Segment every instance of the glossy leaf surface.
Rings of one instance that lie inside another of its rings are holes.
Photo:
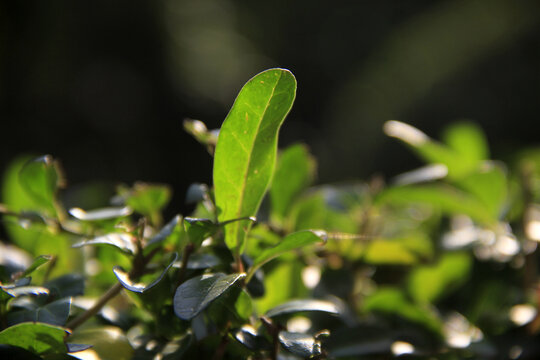
[[[136,252],[136,248],[133,236],[125,233],[111,233],[106,235],[87,240],[82,241],[73,245],[76,248],[89,245],[110,245],[115,247],[121,250],[126,253],[130,254],[134,254]]]
[[[312,311],[323,312],[335,315],[342,313],[342,309],[334,303],[329,301],[313,299],[304,299],[302,300],[293,300],[277,306],[267,311],[265,315],[268,317],[273,317],[299,312],[310,312]]]
[[[205,275],[195,277],[188,280],[178,287],[174,296],[174,310],[177,316],[184,320],[191,320],[209,305],[213,301],[224,293],[239,280],[244,278],[246,274],[233,274],[227,275],[220,273]]]
[[[170,268],[172,267],[178,256],[176,252],[171,255],[171,259],[165,269],[153,280],[147,284],[139,282],[136,282],[129,278],[129,274],[125,270],[118,266],[113,267],[113,271],[118,280],[125,288],[131,291],[138,293],[142,293],[148,291],[159,283],[167,273]]]
[[[51,325],[64,326],[69,316],[71,305],[71,298],[62,298],[64,299],[57,300],[33,310],[21,310],[10,313],[8,317],[8,324],[12,325],[25,322],[35,322],[46,323]]]
[[[295,97],[296,87],[296,80],[289,71],[282,69],[270,69],[259,74],[246,83],[240,92],[221,128],[215,152],[213,177],[214,181],[216,203],[219,213],[218,217],[220,221],[249,216],[255,216],[273,175],[276,158],[278,132],[280,127],[291,108]],[[243,251],[246,234],[244,228],[250,225],[246,222],[228,224],[225,228],[225,240],[228,246],[234,253],[239,254]]]
[[[67,334],[66,330],[60,327],[41,323],[32,323],[28,322],[12,326],[0,332],[0,344],[5,344],[19,347],[38,355],[45,355],[62,354],[66,353],[67,349],[64,343],[64,338]]]
[[[283,331],[280,332],[278,336],[280,342],[284,349],[297,356],[304,358],[309,358],[315,356],[321,355],[322,351],[320,342],[316,340],[313,336],[306,334]]]

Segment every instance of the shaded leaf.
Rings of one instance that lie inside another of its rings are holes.
[[[148,240],[144,249],[144,253],[147,254],[151,252],[155,248],[161,244],[169,237],[175,233],[179,233],[183,232],[183,219],[181,215],[176,215],[173,219],[168,222],[158,233]]]
[[[80,344],[70,343],[66,343],[67,349],[68,349],[68,353],[71,353],[83,351],[88,349],[92,347],[92,345],[86,344]]]
[[[271,349],[271,345],[264,336],[260,335],[254,327],[250,325],[244,325],[240,328],[232,332],[233,337],[239,342],[246,347],[251,350],[257,351],[262,350],[267,350]]]
[[[103,236],[97,237],[93,239],[87,240],[82,241],[73,245],[72,247],[77,248],[89,245],[110,245],[115,247],[121,250],[126,253],[131,254],[135,254],[136,248],[133,236],[129,234],[123,233],[112,233]]]
[[[215,152],[213,172],[216,204],[219,212],[218,217],[220,221],[242,217],[255,216],[272,177],[276,159],[278,130],[290,110],[295,97],[296,83],[294,76],[288,71],[283,69],[270,69],[255,76],[244,85],[221,128]],[[244,221],[225,226],[225,240],[228,247],[237,255],[243,252],[246,235],[245,229],[250,225]]]
[[[66,324],[70,311],[72,298],[62,298],[64,299],[57,300],[45,305],[32,310],[21,310],[8,313],[8,324],[12,325],[24,322],[38,322],[52,325],[63,326]]]
[[[283,348],[295,355],[305,358],[321,355],[322,351],[320,342],[316,340],[313,336],[306,334],[283,331],[280,331],[278,337],[281,344]]]
[[[22,323],[7,328],[0,333],[0,343],[19,347],[38,355],[65,354],[67,349],[64,343],[64,338],[67,334],[66,330],[60,327],[41,323]]]
[[[235,274],[225,275],[220,272],[215,274],[202,275],[190,279],[179,286],[176,291],[174,297],[174,309],[177,316],[184,320],[191,320],[209,305],[213,301],[220,296],[239,280],[244,278],[246,274]]]
[[[190,241],[198,246],[202,243],[203,240],[213,235],[220,228],[212,220],[208,219],[200,218],[195,218],[187,217],[183,219],[186,232]]]
[[[343,311],[341,308],[334,303],[329,301],[312,299],[305,299],[301,300],[293,300],[277,306],[267,311],[265,315],[270,318],[278,316],[285,315],[293,313],[311,311],[323,312],[335,315],[340,315]]]
[[[75,273],[66,274],[49,281],[43,284],[43,286],[49,289],[52,296],[59,298],[73,296],[78,296],[83,295],[85,286],[85,280],[83,276],[79,274]]]
[[[187,264],[187,268],[191,270],[197,270],[210,268],[219,265],[221,261],[217,256],[210,254],[194,254],[189,257],[189,260]],[[173,267],[180,268],[182,260],[174,262]]]
[[[129,274],[125,271],[119,266],[114,266],[113,271],[117,278],[124,287],[129,290],[134,292],[141,293],[145,292],[149,290],[155,286],[160,282],[177,259],[179,254],[175,253],[171,254],[171,259],[166,267],[160,274],[158,277],[148,284],[136,282],[129,278]]]

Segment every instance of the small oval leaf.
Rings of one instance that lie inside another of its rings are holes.
[[[270,318],[278,316],[283,315],[300,312],[311,311],[315,311],[324,312],[336,315],[342,314],[343,310],[339,306],[332,302],[323,300],[309,299],[304,299],[302,300],[296,300],[290,301],[275,307],[267,311],[265,315]]]
[[[224,293],[239,280],[245,278],[246,273],[225,275],[221,273],[217,273],[198,276],[190,279],[185,282],[177,288],[174,298],[174,310],[177,316],[184,320],[191,320],[209,305],[213,301]]]
[[[119,266],[115,266],[113,269],[114,274],[122,285],[127,289],[133,292],[143,293],[149,290],[158,284],[163,278],[167,272],[171,267],[177,259],[178,255],[176,252],[171,255],[172,258],[166,268],[162,271],[158,277],[148,284],[136,282],[129,278],[129,274],[123,269]]]
[[[101,245],[101,244],[113,246],[121,250],[126,253],[130,254],[134,254],[136,251],[136,247],[134,241],[133,236],[125,233],[113,233],[98,237],[93,239],[87,240],[82,241],[71,246],[77,248],[82,247],[88,245]]]
[[[295,355],[304,358],[309,358],[313,356],[321,355],[322,351],[320,342],[316,340],[313,336],[306,334],[283,331],[281,331],[278,336],[281,344],[283,348]]]

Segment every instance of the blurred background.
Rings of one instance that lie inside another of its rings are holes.
[[[319,160],[319,183],[363,179],[375,173],[391,176],[421,164],[400,144],[383,136],[382,124],[391,118],[410,123],[437,139],[445,125],[463,117],[477,122],[485,130],[492,148],[492,157],[503,159],[509,152],[540,141],[535,126],[540,119],[540,2],[536,0],[496,0],[260,1],[221,0],[83,1],[35,1],[0,1],[0,172],[20,153],[50,154],[61,160],[71,187],[95,180],[113,184],[119,182],[130,184],[137,180],[172,184],[175,207],[182,209],[185,191],[191,182],[211,182],[212,158],[182,128],[183,118],[201,119],[212,129],[220,126],[242,85],[255,74],[270,67],[290,68],[298,80],[297,100],[281,131],[280,146],[304,141]]]

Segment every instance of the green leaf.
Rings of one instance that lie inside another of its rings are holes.
[[[462,147],[470,142],[474,142],[478,141],[477,136],[472,134],[472,128],[464,127],[449,130],[447,134],[447,139],[451,147],[447,146],[432,139],[419,130],[407,124],[397,121],[388,121],[384,126],[384,130],[387,135],[397,138],[409,145],[422,159],[429,163],[436,164],[442,164],[446,166],[448,170],[448,177],[451,179],[458,179],[463,177],[478,167],[479,163],[478,157],[481,156],[481,149],[482,145],[478,143],[472,150],[475,154],[469,154],[467,149]],[[469,138],[462,141],[456,138],[464,134]]]
[[[267,311],[265,315],[270,318],[283,315],[300,312],[309,312],[313,311],[329,313],[329,314],[338,315],[343,313],[343,309],[342,309],[334,303],[330,301],[313,299],[303,299],[301,300],[293,300],[277,306]]]
[[[45,305],[32,310],[22,310],[10,312],[8,315],[8,324],[12,325],[25,322],[35,322],[46,323],[51,325],[62,326],[66,324],[70,311],[72,298],[62,298],[64,299],[57,300]]]
[[[160,184],[151,184],[140,182],[136,182],[131,189],[119,188],[120,195],[125,198],[125,204],[136,212],[148,217],[153,225],[159,225],[161,222],[161,211],[168,203],[172,195],[172,192],[169,186]]]
[[[26,269],[22,275],[22,277],[28,276],[38,268],[49,261],[53,258],[49,255],[41,255],[35,259],[34,260],[32,264]]]
[[[271,346],[264,336],[258,333],[254,327],[250,325],[243,325],[240,329],[236,330],[232,333],[234,338],[243,345],[249,349],[257,351],[260,350],[270,350]]]
[[[463,121],[451,124],[443,133],[443,140],[448,146],[470,162],[471,165],[480,163],[480,162],[489,158],[489,148],[484,134],[481,128],[472,122]]]
[[[190,242],[194,244],[199,247],[202,241],[216,233],[219,228],[212,220],[208,219],[201,218],[197,218],[186,217],[184,220],[184,226]]]
[[[129,276],[127,272],[119,266],[115,266],[113,269],[114,274],[123,286],[127,289],[133,292],[140,293],[146,292],[155,286],[160,282],[177,259],[179,254],[175,253],[171,254],[171,258],[166,268],[162,271],[158,277],[154,279],[148,284],[133,281]]]
[[[429,329],[437,333],[441,331],[442,323],[433,312],[426,308],[416,305],[406,298],[402,291],[398,289],[390,287],[384,287],[379,289],[374,293],[365,298],[363,305],[364,311],[371,312],[377,312],[392,315],[396,315],[413,322],[424,325]]]
[[[184,130],[194,137],[197,141],[203,145],[205,145],[209,153],[213,155],[215,147],[217,142],[218,136],[218,131],[214,130],[208,130],[206,126],[203,122],[199,120],[189,119],[185,119],[183,123]]]
[[[306,230],[293,233],[288,235],[277,245],[271,248],[264,250],[255,260],[249,271],[246,281],[248,282],[254,274],[256,270],[271,260],[289,251],[320,242],[326,242],[327,238],[326,232],[319,230]]]
[[[414,300],[421,303],[428,303],[433,302],[438,299],[444,294],[454,289],[466,281],[472,265],[472,261],[470,257],[467,253],[446,253],[437,264],[430,266],[424,266],[415,268],[410,274],[408,280],[408,290]]]
[[[233,274],[227,275],[220,273],[197,276],[190,279],[179,286],[176,291],[174,297],[174,310],[176,315],[183,320],[191,320],[209,305],[213,301],[224,293],[239,280],[245,278],[245,274]]]
[[[322,354],[322,351],[320,342],[310,335],[306,334],[283,331],[280,331],[278,337],[280,342],[284,349],[297,356],[304,358],[310,358],[314,356],[318,356]]]
[[[91,344],[92,348],[87,351],[93,353],[94,357],[103,360],[131,360],[134,356],[134,351],[127,338],[120,328],[109,326],[102,326],[100,327],[77,329],[68,339],[70,343]]]
[[[161,245],[170,237],[174,237],[173,241],[179,241],[184,233],[184,224],[183,219],[181,215],[176,215],[173,219],[168,222],[158,233],[148,240],[144,249],[144,253],[145,255],[149,254],[152,250]]]
[[[62,180],[61,175],[53,158],[49,155],[45,155],[28,161],[21,169],[19,173],[19,182],[23,188],[32,199],[48,210],[53,214],[56,212],[54,204],[56,193]]]
[[[505,170],[499,164],[491,162],[484,162],[481,167],[456,183],[456,184],[472,195],[485,206],[487,213],[494,219],[498,219],[504,207],[508,192],[508,184]]]
[[[316,164],[314,158],[310,155],[306,145],[298,144],[289,147],[280,154],[273,179],[269,194],[272,208],[272,215],[276,221],[281,222],[289,210],[294,199],[307,187],[312,183],[314,177]]]
[[[379,194],[376,199],[376,203],[380,205],[384,204],[393,205],[407,205],[417,203],[432,205],[435,209],[439,209],[444,212],[451,215],[465,214],[477,221],[484,224],[492,224],[496,223],[498,219],[493,217],[484,203],[469,194],[447,185],[429,185],[413,185],[388,188]]]
[[[66,330],[60,327],[41,323],[22,323],[9,327],[0,333],[0,344],[5,344],[19,347],[38,355],[64,354],[68,351],[63,339],[67,334]]]
[[[42,285],[49,289],[51,295],[57,298],[73,296],[79,296],[83,295],[84,291],[84,283],[85,279],[82,275],[75,273],[71,273],[69,274],[63,275],[47,282]]]
[[[213,174],[216,204],[219,212],[218,219],[222,221],[242,217],[255,216],[273,175],[276,158],[278,131],[293,103],[296,91],[296,79],[287,69],[270,69],[257,75],[244,85],[220,130],[215,153]],[[228,247],[237,255],[243,252],[248,222],[238,222],[225,226],[225,240]]]
[[[125,233],[112,233],[106,235],[97,237],[93,239],[88,240],[84,240],[73,245],[72,247],[77,248],[89,245],[110,245],[115,247],[128,254],[135,254],[136,250],[135,241],[132,235]]]
[[[216,256],[212,254],[192,254],[189,258],[187,265],[187,269],[194,270],[198,270],[210,268],[218,265],[221,263],[220,259]],[[177,260],[173,265],[176,269],[181,267],[182,260]]]

